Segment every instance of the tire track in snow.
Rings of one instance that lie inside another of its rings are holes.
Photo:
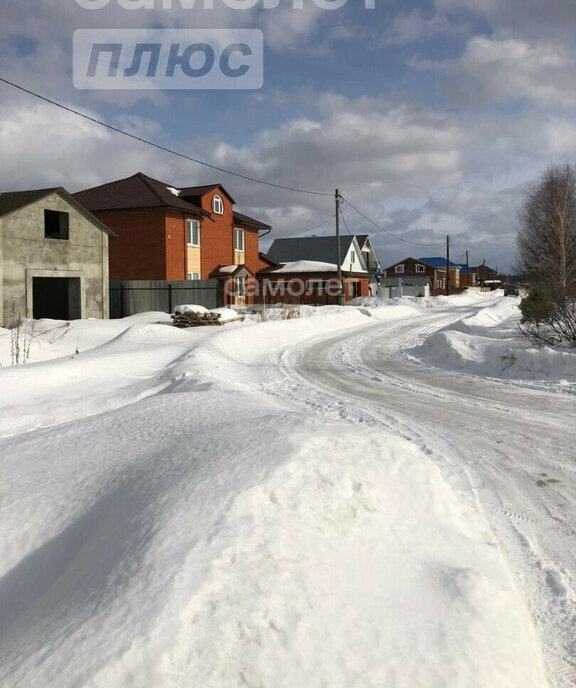
[[[517,580],[528,600],[541,638],[552,686],[563,688],[574,685],[576,598],[573,572],[576,568],[573,552],[576,529],[564,513],[573,507],[575,462],[569,463],[576,442],[574,405],[560,395],[432,369],[413,363],[397,353],[408,337],[414,340],[416,328],[423,336],[446,325],[446,313],[423,314],[420,327],[413,322],[383,324],[353,335],[349,333],[287,351],[283,360],[284,382],[266,390],[305,406],[324,416],[338,416],[353,422],[375,424],[416,442],[443,470],[466,499],[466,483],[487,516],[509,558]],[[559,472],[550,483],[541,479],[550,467]]]

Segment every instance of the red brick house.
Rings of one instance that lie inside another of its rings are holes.
[[[316,305],[337,303],[339,294],[337,276],[337,246],[335,236],[324,236],[320,237],[299,237],[276,239],[267,252],[267,258],[276,261],[277,265],[261,270],[258,274],[263,294],[278,301],[283,300]],[[340,237],[340,253],[343,294],[346,301],[358,297],[371,296],[371,288],[376,292],[379,263],[368,235],[348,235]]]
[[[286,263],[261,270],[258,274],[259,282],[259,302],[263,304],[278,303],[295,303],[313,305],[332,305],[338,303],[340,292],[336,264],[302,260]],[[370,296],[370,277],[364,272],[342,272],[343,294],[345,302],[360,296]]]
[[[234,210],[235,200],[221,184],[178,188],[149,177],[140,172],[132,176],[75,193],[74,198],[92,213],[119,237],[111,245],[109,257],[111,280],[201,280],[216,278],[229,286],[231,279],[235,288],[226,288],[224,303],[245,303],[246,280],[251,280],[257,271],[271,265],[258,250],[259,234],[271,231],[271,226]],[[232,299],[225,296],[234,294]]]

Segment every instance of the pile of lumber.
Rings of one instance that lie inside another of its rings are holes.
[[[174,326],[181,328],[203,326],[214,326],[223,325],[225,322],[220,319],[220,315],[217,313],[182,312],[171,315]]]

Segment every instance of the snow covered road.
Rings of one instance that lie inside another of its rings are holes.
[[[344,334],[292,349],[285,357],[285,370],[302,399],[310,397],[315,408],[373,423],[415,442],[428,455],[460,496],[483,512],[504,553],[523,598],[527,600],[545,656],[551,686],[576,686],[576,436],[576,407],[574,395],[554,393],[431,368],[402,355],[402,351],[421,338],[474,310],[468,306],[461,309],[434,309],[431,313],[367,328],[362,333]],[[307,395],[301,383],[311,386],[312,393]]]
[[[497,321],[510,312],[510,303],[489,296],[392,304],[383,308],[318,308],[307,318],[178,330],[160,313],[120,321],[74,323],[56,346],[41,340],[36,364],[0,369],[0,680],[1,688],[125,688],[190,688],[566,688],[575,684],[575,398],[569,383],[555,383],[555,394],[536,382],[498,381],[431,368],[416,361],[414,345],[426,336],[470,316]]]

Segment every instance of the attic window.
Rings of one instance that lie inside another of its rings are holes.
[[[404,264],[400,264],[402,265],[397,265],[395,268],[395,273],[404,273]]]
[[[416,270],[416,272],[421,272],[419,273],[425,272],[425,266],[420,264],[416,264],[415,268]]]
[[[220,214],[220,215],[224,213],[224,205],[222,199],[219,195],[215,195],[213,198],[212,205],[213,212],[216,214]]]
[[[69,238],[69,214],[70,213],[44,209],[44,232],[45,238],[50,238],[68,240]]]

